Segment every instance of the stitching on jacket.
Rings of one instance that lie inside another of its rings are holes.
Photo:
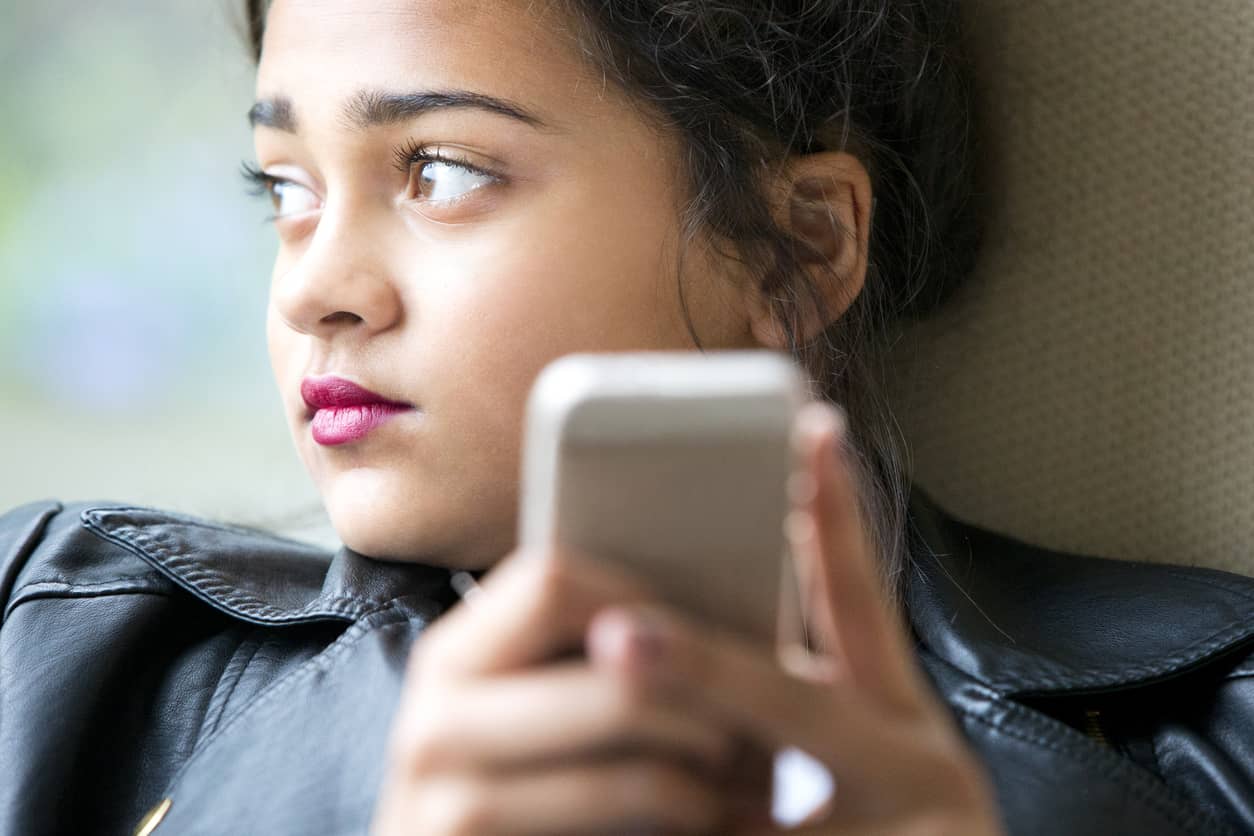
[[[225,603],[254,615],[277,619],[298,618],[304,616],[328,613],[357,617],[367,607],[362,599],[338,596],[319,598],[299,608],[285,608],[277,607],[240,589],[220,572],[207,568],[193,559],[173,555],[165,557],[163,564],[178,568],[178,577],[185,578],[188,582],[216,600]]]
[[[253,712],[276,699],[295,684],[327,670],[337,658],[345,653],[359,640],[375,630],[379,630],[408,621],[406,615],[392,606],[363,614],[362,618],[351,625],[325,649],[267,686],[260,694],[196,744],[187,759],[178,769],[168,783],[163,797],[172,797],[188,768],[216,741]]]
[[[214,605],[229,607],[248,617],[269,622],[293,621],[312,616],[326,615],[359,618],[367,612],[369,604],[380,603],[369,599],[348,598],[341,596],[318,598],[298,610],[279,608],[241,591],[234,585],[224,581],[222,574],[205,568],[192,558],[180,555],[157,537],[135,526],[118,523],[107,528],[100,522],[94,511],[84,511],[81,515],[84,524],[100,536],[119,545],[146,560],[151,560],[170,573],[169,579]],[[212,530],[247,533],[257,537],[256,532],[231,527],[188,522]],[[129,510],[109,508],[109,512]]]
[[[961,669],[925,647],[919,652],[923,662],[937,665],[964,683],[963,689],[984,699],[990,705],[986,713],[1001,712],[1001,720],[993,719],[954,702],[945,701],[955,713],[1010,737],[1054,751],[1081,762],[1101,767],[1112,767],[1127,777],[1128,781],[1145,787],[1143,793],[1134,786],[1126,786],[1136,798],[1157,809],[1177,825],[1192,828],[1194,818],[1212,829],[1201,831],[1209,836],[1219,832],[1233,833],[1225,824],[1189,802],[1187,797],[1140,764],[1108,748],[1100,746],[1079,731],[1052,717],[1008,698],[988,688]],[[1038,731],[1036,735],[1025,729],[1018,728],[1012,723],[1020,723]],[[938,691],[943,690],[928,671],[933,687]],[[1185,817],[1184,822],[1172,817],[1171,810]]]
[[[1147,788],[1136,787],[1137,778],[1133,777],[1132,782],[1118,784],[1119,788],[1126,791],[1137,800],[1161,815],[1172,824],[1192,832],[1199,832],[1214,836],[1218,832],[1213,828],[1217,823],[1198,809],[1178,803],[1166,803]],[[985,726],[1000,734],[1044,748],[1087,765],[1110,767],[1109,763],[1101,763],[1090,755],[1070,748],[1062,741],[1033,735],[1002,724],[961,707],[956,707],[957,712],[970,721]],[[1155,788],[1158,792],[1171,791],[1170,786],[1165,784]],[[1203,825],[1213,829],[1199,831],[1195,828]],[[1121,763],[1115,769],[1121,773],[1126,772]],[[1223,833],[1232,833],[1226,827],[1220,826]]]
[[[1069,745],[1065,732],[1072,730],[1052,718],[1033,711],[975,683],[969,686],[990,701],[991,705],[1005,713],[1006,719],[1018,721],[1035,729],[1036,733],[994,719],[960,705],[953,705],[954,710],[970,720],[1013,738],[1042,747],[1087,765],[1109,768],[1127,781],[1118,781],[1119,785],[1148,807],[1158,812],[1173,824],[1189,830],[1208,834],[1233,833],[1226,824],[1181,797],[1178,790],[1122,756],[1103,749],[1083,749]],[[957,671],[963,678],[971,681],[965,673]]]
[[[223,600],[241,607],[248,607],[273,617],[307,614],[324,611],[324,608],[314,607],[314,603],[322,603],[324,599],[318,599],[299,609],[292,610],[276,607],[254,596],[239,590],[234,584],[224,581],[221,573],[205,566],[198,560],[178,553],[170,546],[162,542],[159,536],[132,526],[118,526],[119,531],[129,533],[133,540],[164,558],[162,564],[180,568],[180,576],[214,590]],[[329,598],[324,601],[337,609],[344,603],[354,604],[353,611],[360,612],[364,607],[355,599]]]
[[[1240,586],[1222,584],[1200,567],[1196,575],[1177,566],[1153,564],[1154,568],[1166,576],[1221,592],[1239,599],[1247,605],[1245,618],[1179,649],[1173,654],[1145,664],[1124,666],[1113,670],[1109,668],[1063,666],[1040,659],[1021,659],[1007,662],[1000,667],[1012,676],[1017,674],[1037,680],[1038,685],[1051,689],[1079,689],[1124,684],[1124,680],[1150,680],[1186,665],[1190,666],[1204,661],[1206,657],[1234,645],[1239,638],[1254,638],[1254,628],[1242,622],[1249,622],[1254,613],[1248,606],[1254,603],[1254,593]],[[1001,676],[993,678],[979,678],[994,687],[1013,694],[1031,694],[1043,689],[1039,687],[1026,687]],[[926,536],[921,539],[950,584],[965,594],[965,590],[949,571],[942,557],[952,557],[952,553],[941,555],[932,548]],[[1085,556],[1076,556],[1080,559],[1103,561],[1107,559]],[[933,586],[931,579],[924,575],[924,581]],[[960,537],[965,542],[969,540],[969,533]]]
[[[1250,624],[1239,622],[1189,644],[1174,654],[1152,663],[1122,666],[1115,670],[1092,668],[1062,668],[1058,666],[1025,662],[1015,665],[1007,665],[1005,669],[1033,677],[1048,687],[1073,689],[1122,683],[1125,679],[1146,680],[1170,672],[1184,665],[1197,664],[1217,652],[1237,644],[1238,640],[1251,638]],[[1009,682],[1003,676],[989,683],[1009,693],[1033,694],[1036,689]]]
[[[1226,678],[1237,679],[1249,678],[1254,675],[1254,657],[1247,657],[1240,661],[1231,669],[1226,673]]]
[[[198,746],[201,739],[215,731],[237,686],[251,661],[266,643],[257,634],[261,628],[254,626],[244,637],[228,662],[210,699],[209,707],[203,720],[193,750]],[[247,653],[242,652],[245,648],[249,649]]]
[[[107,532],[108,528],[106,523],[99,521],[103,515],[121,513],[134,513],[160,516],[163,522],[174,521],[178,524],[230,533],[241,534],[254,538],[276,540],[305,549],[312,549],[309,545],[297,540],[281,536],[265,530],[215,521],[178,512],[146,506],[128,505],[110,505],[87,508],[79,516],[85,520],[89,517]],[[124,523],[116,527],[138,528]]]

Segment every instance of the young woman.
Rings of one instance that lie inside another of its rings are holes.
[[[0,789],[0,829],[20,833],[101,831],[321,833],[768,833],[769,753],[793,745],[819,759],[835,776],[835,797],[804,826],[809,834],[1105,832],[1177,833],[1222,821],[1131,763],[1066,724],[1006,699],[1016,688],[978,678],[986,648],[960,631],[959,602],[924,600],[937,575],[908,533],[906,491],[873,369],[893,317],[935,305],[963,272],[974,247],[967,118],[951,3],[862,0],[834,3],[542,0],[254,1],[247,6],[258,63],[253,183],[272,202],[279,245],[267,322],[271,361],[297,449],[345,546],[333,556],[249,530],[128,506],[29,505],[1,519],[0,756],[10,777]],[[797,484],[789,536],[811,582],[804,593],[818,653],[788,662],[661,606],[644,585],[583,554],[521,554],[514,545],[522,404],[535,374],[550,360],[573,351],[730,348],[787,351],[811,374],[817,398],[801,416],[809,479]],[[933,549],[959,529],[918,498],[913,522]],[[473,605],[455,604],[449,572],[469,569],[484,580]],[[1007,567],[1028,547],[985,538]],[[1061,786],[1085,801],[1071,813],[1058,803]]]

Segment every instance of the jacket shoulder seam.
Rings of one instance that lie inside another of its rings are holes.
[[[64,504],[57,500],[47,500],[21,506],[3,514],[4,518],[21,520],[22,527],[7,549],[0,551],[0,603],[7,612],[9,602],[20,592],[17,582],[18,576],[37,550],[52,519],[64,510]]]
[[[109,582],[90,584],[72,584],[57,580],[52,581],[36,581],[22,586],[8,603],[4,611],[5,621],[22,605],[38,600],[106,597],[129,595],[150,595],[168,597],[170,591],[161,585],[143,581]]]

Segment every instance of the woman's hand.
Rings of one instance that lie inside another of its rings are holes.
[[[714,833],[723,803],[717,776],[733,755],[733,738],[722,723],[693,712],[672,700],[636,687],[634,681],[596,667],[579,655],[591,618],[606,606],[640,604],[653,600],[641,586],[606,565],[572,555],[517,553],[509,556],[487,578],[477,594],[432,625],[415,646],[390,739],[388,763],[372,827],[373,834],[438,834],[679,833]]]
[[[796,746],[824,764],[835,778],[836,792],[820,819],[788,832],[806,834],[943,834],[978,836],[1002,832],[988,778],[918,669],[905,630],[883,594],[874,556],[860,524],[856,491],[844,457],[839,413],[822,403],[806,406],[799,436],[807,447],[810,481],[798,491],[789,528],[794,551],[800,562],[811,624],[818,630],[821,652],[813,658],[799,648],[782,666],[774,652],[696,625],[669,609],[643,605],[612,608],[599,614],[589,631],[588,646],[594,662],[643,688],[689,706],[693,716],[716,716],[768,750]],[[743,834],[776,833],[761,797],[756,810],[720,832]]]

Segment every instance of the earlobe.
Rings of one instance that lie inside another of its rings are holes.
[[[817,310],[805,289],[798,293],[798,341],[808,342],[843,314],[863,290],[867,267],[872,192],[869,174],[857,158],[846,152],[820,152],[791,158],[776,192],[782,195],[781,204],[775,208],[776,222],[793,235],[801,246],[797,254],[807,278],[823,303],[824,311]],[[751,332],[760,345],[780,349],[787,348],[787,334],[758,287],[748,305]]]

